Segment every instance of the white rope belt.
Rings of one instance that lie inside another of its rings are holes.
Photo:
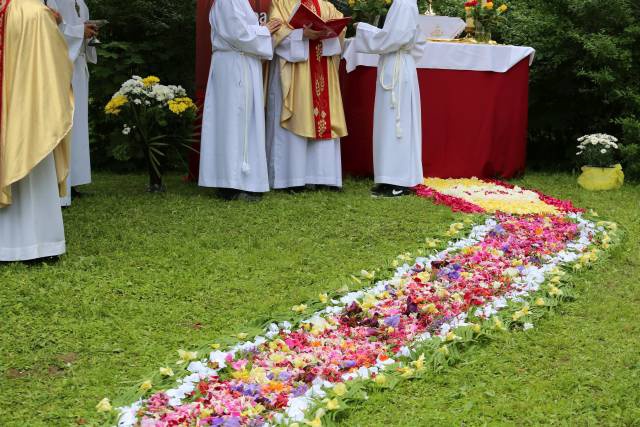
[[[239,52],[242,58],[243,74],[243,83],[245,95],[244,124],[244,131],[243,154],[243,160],[241,169],[242,173],[247,174],[250,172],[250,167],[248,157],[249,124],[250,95],[248,84],[248,67],[244,52]]]
[[[248,67],[248,58],[258,58],[257,56],[233,49],[217,49],[212,52],[214,53],[219,52],[223,52],[227,53],[232,52],[240,55],[242,64],[242,84],[244,88],[244,99],[245,103],[244,107],[244,122],[243,145],[243,157],[241,167],[242,174],[247,174],[251,171],[248,157],[249,155],[248,151],[249,137],[249,110],[251,102],[251,96],[252,94],[249,90],[249,81],[248,76],[249,72]]]
[[[403,130],[401,124],[401,95],[402,89],[401,74],[404,61],[403,54],[408,51],[400,50],[395,53],[392,80],[390,85],[385,83],[384,76],[386,67],[386,63],[389,56],[385,55],[382,60],[379,81],[382,88],[387,91],[391,91],[392,103],[392,109],[395,109],[396,129],[396,137],[401,140],[403,137]]]

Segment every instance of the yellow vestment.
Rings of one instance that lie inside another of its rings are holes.
[[[28,175],[32,169],[53,151],[57,175],[61,196],[66,194],[66,179],[69,169],[69,137],[72,126],[74,106],[71,84],[73,69],[68,56],[67,45],[57,26],[53,16],[40,0],[10,0],[3,17],[3,31],[0,35],[0,50],[3,54],[0,130],[0,208],[12,204],[11,185]],[[1,11],[8,0],[0,0]]]
[[[280,59],[283,106],[280,122],[282,127],[297,135],[312,139],[316,139],[317,130],[314,118],[314,110],[312,89],[317,85],[321,85],[325,82],[312,82],[311,69],[309,61],[293,63]],[[328,83],[331,130],[332,139],[347,136],[347,129],[341,95],[338,72],[340,61],[340,56],[327,57],[328,67]],[[298,0],[272,0],[269,19],[280,19],[284,24],[274,35],[274,41],[275,47],[291,33],[292,28],[287,25],[294,7],[298,4]],[[341,18],[343,16],[332,4],[325,0],[319,0],[321,12],[321,18],[325,20]],[[309,52],[310,56],[317,52]]]

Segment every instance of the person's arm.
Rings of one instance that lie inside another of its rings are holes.
[[[322,55],[327,57],[332,56],[340,55],[342,52],[342,47],[346,30],[341,34],[334,37],[329,38],[322,41],[323,49]],[[329,15],[327,19],[340,19],[344,16],[333,4],[329,3]]]
[[[45,5],[48,7],[52,14],[55,20],[57,25],[59,26],[63,23],[63,19],[60,13],[59,12],[59,8],[57,3],[56,0],[45,0]]]
[[[76,14],[75,9],[69,10],[56,0],[48,0],[48,5],[62,15],[62,22],[60,25],[60,29],[66,40],[69,50],[69,56],[72,62],[75,62],[82,52],[85,40],[94,37],[98,33],[97,29],[94,25],[82,23],[72,23],[72,19],[66,19],[72,14]]]
[[[327,57],[332,56],[340,55],[342,52],[342,47],[341,42],[339,37],[335,37],[327,39],[321,41],[323,46],[322,51],[322,55]]]
[[[417,26],[416,19],[418,13],[416,8],[408,4],[399,3],[393,5],[382,29],[377,28],[371,25],[363,23],[357,23],[355,42],[357,51],[362,53],[379,54],[385,54],[397,51],[410,46],[414,39]]]
[[[290,32],[278,45],[275,50],[275,52],[278,56],[291,63],[302,62],[308,60],[309,54],[309,46],[308,39],[305,39],[303,29],[297,29]]]
[[[237,4],[238,0],[217,0],[212,11],[212,17],[216,33],[223,39],[237,50],[266,59],[271,59],[273,55],[273,49],[271,39],[271,32],[267,26],[253,25],[247,25],[245,21],[241,19],[241,6]]]

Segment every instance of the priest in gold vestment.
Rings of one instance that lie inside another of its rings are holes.
[[[323,35],[308,29],[293,29],[287,24],[299,0],[272,0],[269,19],[278,19],[285,23],[274,35],[275,54],[270,67],[267,106],[267,150],[270,184],[274,189],[302,187],[306,185],[325,186],[338,189],[342,186],[340,138],[348,135],[339,84],[338,71],[342,49],[343,35],[324,39]],[[300,0],[324,20],[341,18],[342,14],[327,0]]]
[[[22,261],[61,255],[65,250],[65,239],[59,197],[65,193],[69,164],[68,136],[72,127],[74,102],[71,89],[72,65],[68,59],[67,46],[51,11],[39,0],[0,0],[0,76],[1,80],[0,127],[0,261]]]

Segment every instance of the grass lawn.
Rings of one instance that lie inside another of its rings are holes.
[[[0,265],[0,426],[61,426],[97,423],[96,403],[107,395],[116,404],[126,403],[117,399],[162,365],[175,362],[178,348],[194,349],[254,326],[255,322],[329,290],[341,287],[350,273],[377,268],[400,253],[415,250],[425,237],[436,237],[462,216],[417,197],[381,201],[368,197],[369,181],[347,181],[344,193],[269,194],[262,203],[220,202],[208,191],[171,178],[167,195],[156,196],[144,194],[144,177],[98,174],[86,192],[90,193],[64,212],[68,252],[57,264],[33,266],[18,264]],[[629,185],[616,192],[592,193],[581,190],[569,174],[532,174],[517,182],[597,211],[602,218],[619,222],[625,240],[593,269],[574,276],[578,299],[527,332],[510,334],[503,340],[466,352],[465,362],[440,374],[402,383],[393,391],[373,394],[368,402],[342,419],[345,426],[517,425],[640,425],[640,186]]]

